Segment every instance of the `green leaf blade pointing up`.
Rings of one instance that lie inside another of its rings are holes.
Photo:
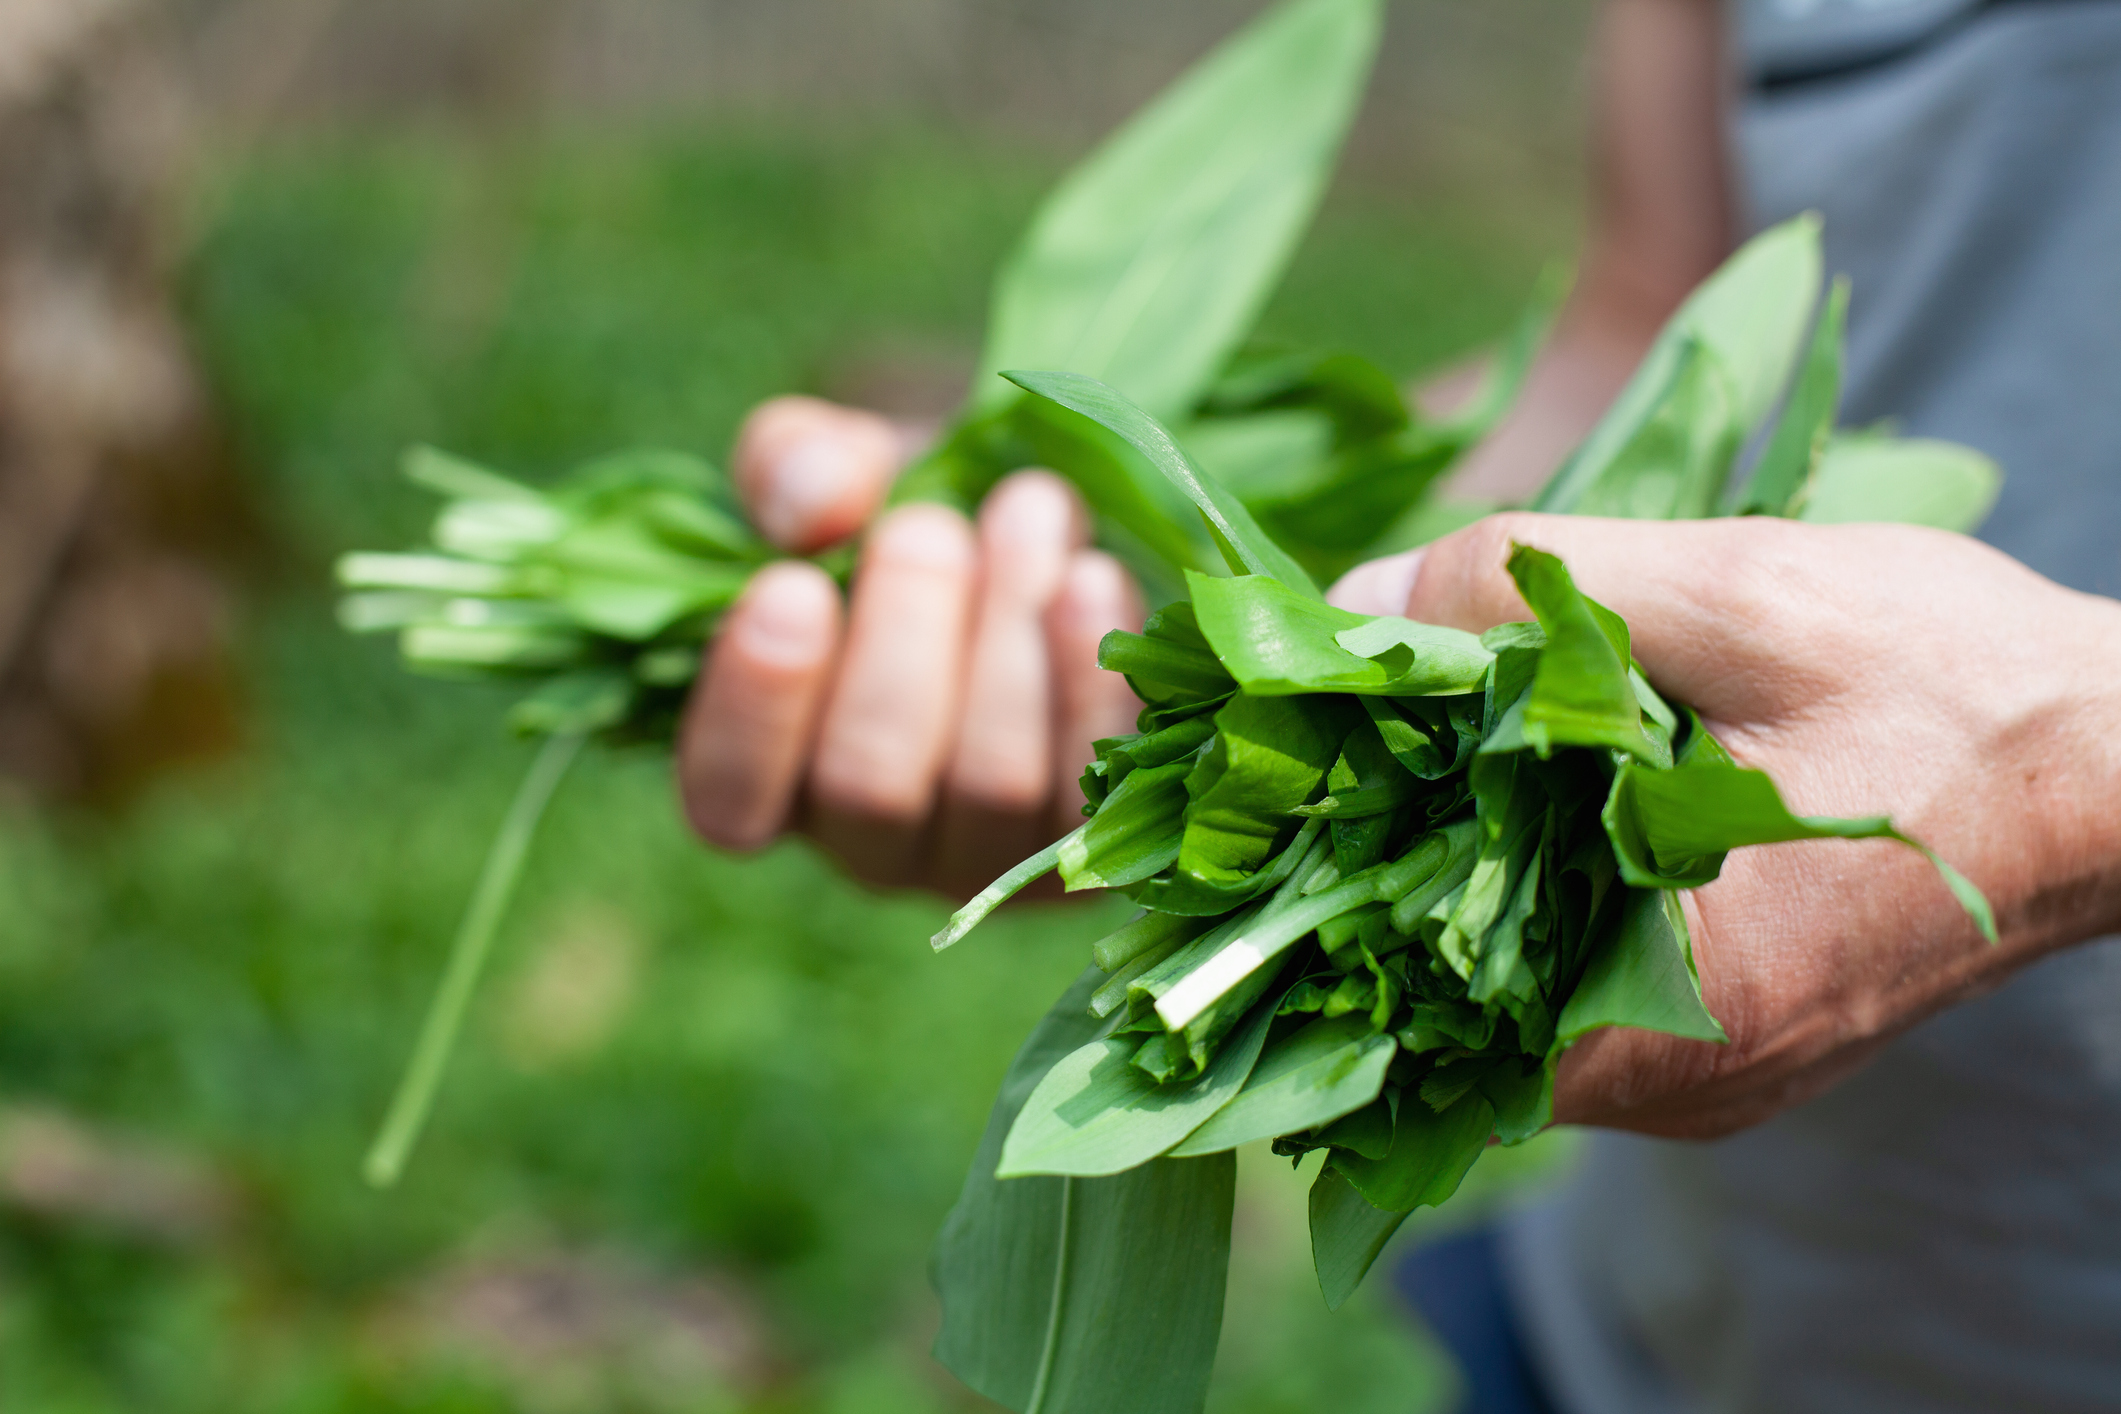
[[[1163,419],[1182,416],[1250,328],[1316,209],[1366,81],[1381,30],[1380,0],[1295,0],[1271,10],[1209,55],[1074,171],[1048,199],[997,281],[988,337],[974,386],[975,412],[993,411],[1014,396],[993,375],[1015,367],[1070,368],[1098,377]]]
[[[1711,371],[1728,392],[1728,405],[1712,418],[1709,407],[1694,408],[1676,421],[1691,443],[1726,448],[1719,466],[1713,458],[1693,471],[1686,497],[1696,508],[1654,510],[1652,517],[1709,514],[1719,500],[1731,457],[1768,415],[1790,379],[1824,281],[1819,217],[1807,214],[1773,227],[1750,240],[1675,312],[1610,410],[1534,501],[1532,509],[1554,513],[1581,513],[1593,503],[1609,514],[1630,514],[1636,478],[1670,474],[1662,456],[1644,456],[1643,440],[1660,420],[1673,421],[1674,402],[1698,401],[1699,384]]]

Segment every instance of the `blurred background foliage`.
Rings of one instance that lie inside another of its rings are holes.
[[[486,689],[406,679],[385,644],[348,639],[332,625],[325,568],[342,549],[411,541],[428,509],[393,471],[401,447],[423,439],[534,478],[631,442],[721,453],[750,403],[791,388],[940,416],[972,367],[987,277],[1040,193],[1074,154],[1255,6],[1248,1],[720,3],[103,2],[73,7],[52,88],[0,81],[0,138],[58,102],[118,107],[169,138],[131,215],[127,289],[171,318],[215,467],[188,503],[217,533],[160,538],[216,585],[214,731],[197,731],[150,691],[127,719],[124,788],[89,770],[0,785],[0,1407],[12,1411],[734,1411],[872,1414],[980,1408],[925,1358],[936,1317],[923,1265],[1009,1055],[1113,912],[1108,905],[1024,908],[942,958],[928,952],[939,901],[865,894],[797,844],[739,863],[696,846],[679,823],[665,766],[650,754],[593,759],[557,803],[431,1134],[400,1191],[371,1193],[355,1172],[490,833],[525,762]],[[1573,244],[1573,83],[1583,7],[1540,0],[1406,0],[1346,174],[1267,320],[1268,333],[1361,352],[1410,377],[1473,351],[1508,326],[1542,262]],[[1380,1282],[1338,1317],[1322,1310],[1304,1248],[1303,1177],[1247,1154],[1217,1414],[1440,1408],[1451,1379]],[[1546,1141],[1477,1171],[1479,1190],[1414,1231],[1460,1222],[1556,1157]],[[44,599],[26,649],[1,663],[23,694],[61,634]],[[43,740],[0,710],[0,759],[36,764]],[[48,600],[84,571],[62,555]],[[138,584],[118,621],[145,623]],[[157,744],[186,763],[148,773]]]

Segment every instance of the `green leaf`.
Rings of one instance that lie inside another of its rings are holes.
[[[542,503],[544,499],[537,491],[467,460],[428,445],[414,445],[401,454],[401,473],[412,482],[446,497],[494,501],[506,500]]]
[[[1272,9],[1200,62],[1072,172],[1049,197],[997,280],[987,340],[974,386],[975,408],[992,411],[1012,396],[992,375],[1011,368],[1070,368],[1109,383],[1162,419],[1183,416],[1253,323],[1313,214],[1366,81],[1382,21],[1378,0],[1298,0]]]
[[[1114,432],[1144,455],[1201,513],[1233,573],[1268,575],[1314,600],[1324,598],[1304,570],[1263,532],[1238,497],[1198,470],[1160,422],[1098,380],[1073,373],[1014,371],[1004,375],[1024,389],[1087,417]]]
[[[1058,865],[1068,891],[1125,886],[1142,881],[1170,866],[1179,856],[1188,798],[1186,782],[1194,767],[1189,759],[1163,766],[1133,770],[1110,794],[1090,821],[1056,845]]]
[[[400,554],[357,552],[342,556],[335,565],[335,575],[342,588],[402,590],[477,596],[509,596],[533,593],[539,586],[535,576],[523,570],[435,554]]]
[[[1259,1060],[1240,1093],[1171,1151],[1175,1157],[1201,1155],[1324,1125],[1375,1101],[1397,1047],[1391,1037],[1374,1034],[1367,1017],[1346,1016],[1311,1023],[1273,1045]]]
[[[1617,771],[1602,817],[1626,881],[1635,887],[1686,888],[1702,886],[1718,877],[1726,852],[1738,847],[1805,839],[1892,839],[1922,852],[1989,942],[1998,940],[1992,910],[1979,890],[1926,846],[1898,830],[1888,818],[1797,817],[1788,810],[1772,780],[1765,773],[1717,760],[1702,758],[1665,770],[1641,770],[1631,763]]]
[[[604,730],[624,720],[636,697],[636,686],[627,673],[605,667],[566,674],[551,679],[510,709],[507,720],[511,730],[523,735],[586,734]]]
[[[1970,534],[1985,519],[2000,492],[2001,472],[1993,461],[1970,448],[1943,441],[1856,435],[1836,437],[1829,441],[1810,482],[1797,518],[1813,523],[1899,522]]]
[[[1735,508],[1737,514],[1795,515],[1807,495],[1808,485],[1833,432],[1840,394],[1844,336],[1849,287],[1846,277],[1836,278],[1815,329],[1809,352],[1773,433]]]
[[[1204,650],[1121,630],[1110,631],[1100,642],[1098,656],[1099,667],[1126,675],[1144,702],[1167,701],[1173,693],[1206,698],[1227,693],[1236,685],[1228,672],[1212,654]],[[1170,689],[1172,693],[1157,693],[1156,687]]]
[[[1275,1008],[1257,1006],[1218,1049],[1204,1074],[1186,1085],[1157,1085],[1131,1061],[1142,1040],[1132,1033],[1089,1043],[1056,1064],[1024,1104],[1003,1147],[996,1176],[1006,1179],[1041,1174],[1100,1176],[1122,1172],[1165,1153],[1238,1095],[1258,1058]]]
[[[557,598],[583,627],[637,643],[654,637],[685,617],[727,607],[741,592],[755,567],[750,564],[707,560],[674,549],[638,521],[625,515],[578,525],[538,556],[563,577]]]
[[[1341,705],[1325,697],[1257,697],[1239,694],[1216,714],[1217,733],[1187,777],[1183,840],[1176,858],[1179,872],[1212,887],[1240,887],[1275,853],[1277,844],[1292,831],[1291,811],[1308,801],[1336,759],[1353,720]]]
[[[1674,320],[1714,351],[1733,378],[1738,396],[1738,421],[1747,433],[1760,426],[1786,388],[1818,303],[1823,279],[1822,220],[1816,213],[1807,213],[1776,225],[1752,238],[1690,296]]]
[[[931,1273],[943,1307],[934,1356],[975,1391],[1014,1410],[1056,1414],[1159,1414],[1200,1409],[1218,1341],[1226,1286],[1235,1167],[1229,1154],[1194,1160],[1158,1160],[1114,1178],[994,1178],[1005,1137],[1024,1101],[1054,1064],[1102,1029],[1084,1010],[1099,974],[1092,968],[1078,979],[1027,1040],[1010,1067],[965,1184],[936,1244]]]
[[[1615,926],[1592,954],[1557,1023],[1557,1042],[1565,1045],[1594,1030],[1607,1026],[1629,1026],[1702,1041],[1725,1042],[1729,1038],[1703,1003],[1685,923],[1675,892],[1630,888]]]
[[[543,499],[494,499],[457,499],[444,506],[431,529],[431,538],[437,547],[452,554],[499,563],[513,562],[561,537],[572,523],[567,514]]]
[[[1189,572],[1186,578],[1201,631],[1223,665],[1248,694],[1266,696],[1328,691],[1406,697],[1461,693],[1478,690],[1493,659],[1474,634],[1397,618],[1371,618],[1338,609],[1293,591],[1271,578],[1256,575],[1216,578]]]
[[[1394,1096],[1385,1093],[1369,1104],[1335,1122],[1317,1136],[1328,1145],[1346,1149],[1365,1157],[1381,1159],[1388,1155],[1392,1142]]]
[[[1380,1253],[1412,1211],[1383,1211],[1370,1204],[1330,1162],[1323,1166],[1309,1192],[1309,1220],[1315,1271],[1328,1309],[1337,1311],[1357,1288]]]
[[[1507,568],[1547,636],[1521,720],[1524,740],[1545,755],[1556,745],[1602,746],[1655,760],[1660,754],[1643,730],[1641,705],[1630,678],[1630,652],[1627,628],[1618,616],[1581,594],[1560,559],[1527,546],[1514,546]]]
[[[1713,347],[1691,336],[1680,342],[1671,358],[1669,382],[1594,483],[1589,484],[1567,509],[1574,514],[1640,519],[1686,519],[1712,516],[1746,436],[1732,379]]]
[[[1392,1148],[1384,1159],[1374,1160],[1346,1151],[1335,1151],[1329,1160],[1373,1207],[1400,1213],[1421,1206],[1436,1206],[1452,1196],[1485,1147],[1493,1129],[1494,1109],[1485,1096],[1472,1089],[1440,1113],[1410,1093],[1402,1096],[1395,1116]]]
[[[1612,514],[1630,514],[1629,484],[1639,475],[1666,475],[1673,458],[1689,471],[1677,480],[1688,492],[1652,515],[1674,515],[1683,501],[1697,500],[1708,479],[1707,505],[1713,506],[1728,459],[1718,471],[1710,451],[1728,445],[1733,453],[1768,414],[1786,383],[1818,296],[1822,264],[1817,216],[1806,215],[1783,223],[1751,239],[1677,310],[1606,415],[1533,502],[1533,510],[1578,513],[1594,498]],[[1706,415],[1702,402],[1720,382],[1729,393],[1728,411],[1693,427],[1674,421],[1669,410],[1690,405]]]

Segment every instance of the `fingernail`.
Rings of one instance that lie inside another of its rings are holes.
[[[825,577],[804,565],[769,565],[758,572],[732,616],[731,632],[747,655],[777,667],[804,667],[816,663],[830,651],[836,614],[836,591]]]
[[[820,525],[832,518],[832,513],[860,488],[864,473],[857,463],[857,452],[845,439],[828,433],[810,433],[783,450],[773,466],[770,494],[760,497],[755,511],[761,529],[775,542],[795,548],[807,548],[818,539]]]
[[[1329,589],[1326,599],[1336,607],[1361,614],[1399,616],[1406,612],[1425,552],[1415,549],[1360,565],[1346,574]]]
[[[946,507],[935,505],[909,505],[891,513],[878,522],[870,537],[864,554],[870,561],[885,560],[896,566],[958,573],[969,569],[974,558],[970,529],[962,517]]]
[[[1068,541],[1075,513],[1074,500],[1065,484],[1051,475],[1022,473],[1002,484],[987,507],[983,527],[994,548],[1005,552],[1014,549],[1045,550]]]

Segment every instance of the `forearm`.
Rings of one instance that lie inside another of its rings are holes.
[[[1720,7],[1710,0],[1611,0],[1600,20],[1595,47],[1591,211],[1580,278],[1512,413],[1454,474],[1450,489],[1458,496],[1517,503],[1529,498],[1601,415],[1662,325],[1686,294],[1727,255],[1735,239],[1724,138],[1725,68]]]

